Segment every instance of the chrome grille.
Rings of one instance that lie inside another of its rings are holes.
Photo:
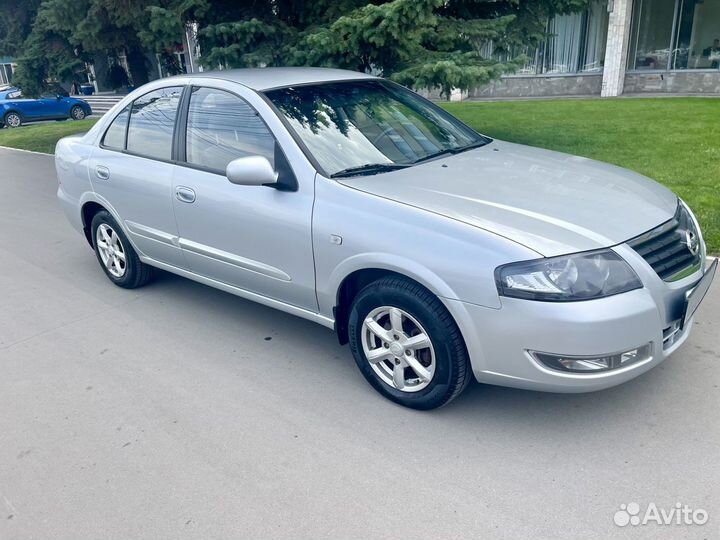
[[[676,320],[669,326],[663,330],[663,350],[665,350],[672,346],[681,336],[682,334],[681,320]]]
[[[679,205],[675,216],[668,222],[627,242],[639,255],[643,257],[662,279],[666,281],[673,281],[689,275],[699,266],[702,257],[699,234],[690,215],[683,206]]]

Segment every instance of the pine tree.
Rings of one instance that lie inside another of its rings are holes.
[[[331,66],[377,73],[415,88],[439,88],[447,98],[454,87],[463,90],[486,83],[522,66],[526,60],[522,55],[502,62],[499,56],[487,53],[487,49],[508,52],[517,44],[532,45],[544,38],[546,21],[551,15],[579,10],[587,6],[588,0],[400,0],[367,2],[354,0],[305,2],[277,0],[253,3],[246,15],[235,21],[208,25],[202,30],[203,62],[208,68],[289,65]]]
[[[42,0],[30,34],[24,44],[18,72],[25,88],[36,88],[50,78],[64,78],[94,54],[125,50],[133,83],[137,86],[147,81],[149,65],[146,52],[165,54],[181,44],[187,23],[199,24],[203,66],[207,68],[298,65],[331,66],[377,73],[415,88],[438,88],[448,98],[453,88],[465,90],[516,70],[527,59],[512,56],[513,45],[534,45],[544,38],[547,17],[584,8],[589,0],[253,0],[240,2],[231,0]],[[18,37],[4,40],[17,48]],[[16,18],[32,12],[20,10]],[[0,16],[0,30],[6,21]]]

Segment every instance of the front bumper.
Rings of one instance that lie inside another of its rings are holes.
[[[552,392],[585,392],[599,390],[623,383],[658,365],[680,347],[689,336],[693,320],[680,329],[686,292],[694,287],[704,273],[703,269],[680,281],[671,283],[662,281],[647,263],[626,245],[614,249],[633,266],[644,284],[644,288],[597,300],[562,303],[543,302],[501,297],[501,309],[492,309],[458,301],[448,301],[448,306],[458,322],[465,337],[476,380],[485,383]],[[572,356],[602,356],[640,347],[652,342],[651,357],[610,371],[594,373],[571,373],[549,368],[531,356],[528,350]]]

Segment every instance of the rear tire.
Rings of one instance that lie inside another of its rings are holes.
[[[421,410],[433,409],[445,405],[460,395],[471,380],[470,360],[462,335],[455,321],[440,300],[428,290],[413,281],[400,277],[386,277],[371,283],[359,292],[352,305],[348,324],[350,347],[359,369],[369,383],[383,396],[403,406]]]
[[[117,286],[128,289],[138,288],[149,282],[154,277],[154,268],[141,262],[137,254],[124,233],[112,216],[105,210],[101,210],[92,218],[91,230],[93,246],[97,259],[108,278]]]

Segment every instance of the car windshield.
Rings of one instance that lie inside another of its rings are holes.
[[[371,80],[339,82],[283,88],[266,92],[267,96],[285,118],[328,176],[344,176],[375,174],[409,166],[436,156],[454,153],[486,144],[489,140],[475,132],[438,107],[400,86],[382,81]]]

